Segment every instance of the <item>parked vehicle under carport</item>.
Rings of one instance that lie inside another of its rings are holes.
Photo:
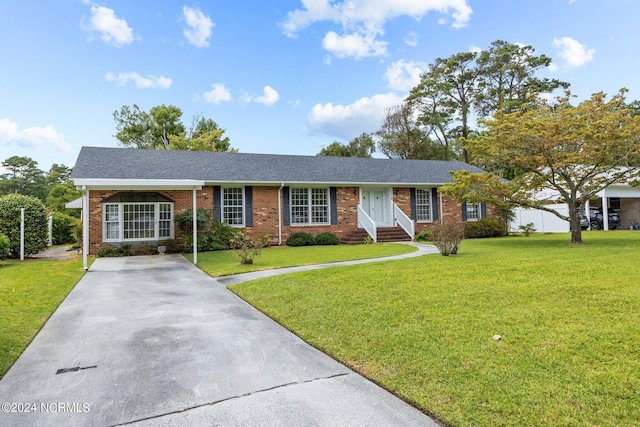
[[[591,230],[600,230],[604,228],[604,224],[603,220],[604,218],[602,209],[597,209],[593,210],[590,210],[590,226]],[[621,222],[619,214],[616,212],[608,212],[608,228],[613,231],[619,227]]]

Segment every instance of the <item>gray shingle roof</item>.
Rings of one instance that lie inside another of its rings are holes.
[[[477,173],[483,170],[459,161],[401,160],[314,156],[258,154],[151,150],[126,148],[82,147],[73,171],[72,179],[142,179],[146,180],[165,179],[181,179],[202,180],[208,183],[314,183],[337,184],[442,184],[451,181],[450,171],[466,169]]]

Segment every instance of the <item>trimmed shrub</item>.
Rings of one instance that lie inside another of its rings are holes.
[[[465,238],[478,238],[499,237],[504,235],[504,226],[499,220],[488,217],[484,217],[479,220],[472,222],[468,222],[465,224],[464,235]]]
[[[425,228],[419,233],[414,237],[414,241],[419,242],[430,242],[431,240],[431,232],[429,229]]]
[[[193,228],[193,212],[190,208],[179,215],[175,217],[175,222],[178,228],[182,235],[192,234]],[[211,227],[212,221],[212,215],[208,210],[204,209],[197,209],[196,216],[198,230],[207,230]]]
[[[53,212],[51,215],[52,217],[52,245],[58,245],[77,242],[74,236],[74,226],[77,219],[62,213]]]
[[[1,233],[0,234],[0,260],[2,260],[9,256],[10,251],[10,247],[9,238],[5,235]]]
[[[46,249],[48,242],[48,221],[44,204],[38,198],[30,196],[26,196],[18,194],[11,194],[0,197],[0,233],[5,234],[9,238],[10,246],[10,252],[9,257],[17,259],[20,255],[20,232],[21,208],[25,208],[25,231],[24,235],[25,239],[24,254],[27,255],[36,254]]]
[[[100,248],[96,253],[96,257],[114,257],[131,256],[131,245],[127,244],[128,245],[123,245],[119,248],[112,247],[108,248]]]
[[[322,233],[315,236],[315,244],[318,245],[338,245],[340,242],[339,238],[334,234],[329,232],[324,232],[326,233]]]
[[[308,233],[304,232],[293,233],[287,240],[286,243],[289,246],[309,246],[315,244],[315,240],[314,236]]]
[[[464,237],[465,224],[461,222],[453,222],[440,220],[436,222],[431,235],[431,239],[433,243],[438,249],[442,256],[456,255],[460,245]]]

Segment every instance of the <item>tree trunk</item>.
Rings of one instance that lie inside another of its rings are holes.
[[[570,211],[570,219],[571,239],[571,243],[576,244],[583,244],[580,223],[580,214],[574,209]]]

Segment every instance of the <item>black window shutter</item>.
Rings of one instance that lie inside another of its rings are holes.
[[[437,221],[439,218],[439,201],[437,188],[432,188],[431,193],[431,198],[433,213],[432,211],[433,221]]]
[[[411,187],[413,188],[410,188],[410,211],[411,219],[416,220],[417,220],[416,215],[417,217],[417,205],[416,188]]]
[[[462,217],[463,221],[467,221],[467,204],[468,203],[464,202],[462,204]]]
[[[214,220],[217,221],[222,221],[222,208],[221,187],[219,186],[214,186],[213,189],[213,200]]]
[[[338,223],[337,204],[337,188],[335,187],[330,187],[330,206],[331,224],[335,225],[336,224]]]
[[[487,213],[487,207],[486,202],[482,202],[481,205],[481,218],[482,218],[486,217]]]
[[[244,191],[245,199],[245,226],[249,227],[253,226],[253,216],[252,193],[252,186],[246,186]]]
[[[282,192],[283,196],[283,224],[286,226],[290,225],[291,221],[290,216],[290,204],[289,187],[285,186]]]

